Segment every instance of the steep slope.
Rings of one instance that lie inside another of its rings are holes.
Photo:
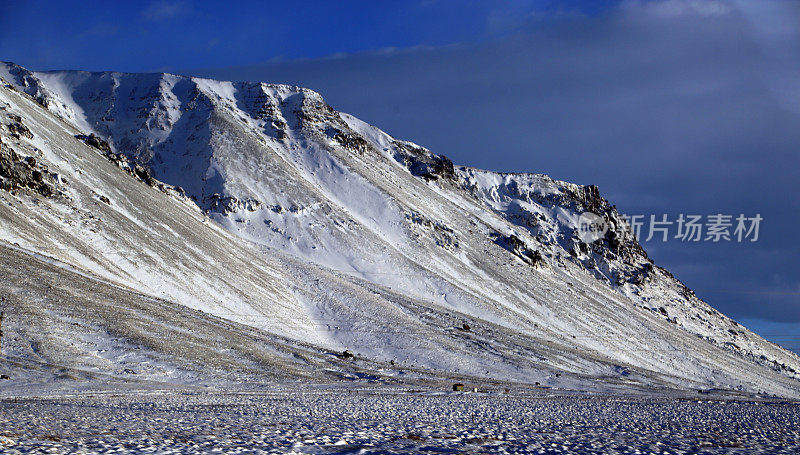
[[[596,377],[612,382],[698,388],[715,387],[798,395],[798,357],[764,340],[712,309],[663,269],[652,264],[614,208],[593,188],[560,182],[541,175],[508,175],[461,167],[413,143],[401,141],[349,115],[336,112],[311,90],[280,85],[220,82],[172,75],[68,72],[34,73],[12,64],[0,65],[0,76],[32,99],[4,88],[0,99],[8,111],[34,132],[30,139],[7,130],[6,141],[17,153],[47,164],[56,196],[31,200],[1,193],[9,202],[0,209],[0,235],[6,239],[151,294],[286,337],[333,349],[349,348],[373,360],[404,362],[446,373],[468,374],[568,387],[585,387]],[[587,244],[576,229],[580,213],[595,212],[612,226],[603,238]],[[67,122],[59,123],[32,100]]]
[[[73,269],[54,260],[19,249],[0,245],[0,270],[4,279],[0,283],[0,294],[5,315],[3,323],[3,355],[0,359],[0,370],[10,378],[3,383],[2,392],[29,393],[36,391],[69,390],[82,382],[88,383],[88,387],[148,387],[159,386],[236,387],[245,384],[334,381],[355,376],[365,365],[342,361],[313,346],[273,335],[127,289]]]

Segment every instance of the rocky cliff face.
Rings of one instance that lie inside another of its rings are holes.
[[[17,154],[11,146],[0,141],[0,189],[13,192],[23,190],[29,190],[45,197],[53,196],[56,191],[55,187],[57,176],[48,172],[47,167],[38,162],[35,157],[23,157]],[[0,128],[4,128],[8,133],[11,139],[20,140],[33,140],[33,134],[28,127],[24,125],[22,118],[18,114],[9,113],[4,110],[0,112],[0,118],[4,118],[5,122],[0,124]]]
[[[76,129],[70,139],[87,144],[126,173],[184,203],[189,201],[229,234],[261,249],[266,261],[282,256],[303,265],[287,278],[290,287],[314,287],[315,292],[294,290],[295,307],[313,322],[314,339],[379,359],[401,358],[428,367],[543,379],[556,386],[555,370],[593,377],[619,376],[620,367],[644,383],[701,384],[754,390],[771,388],[758,371],[777,371],[784,394],[800,367],[797,357],[757,337],[704,303],[669,273],[652,263],[612,204],[602,198],[598,188],[562,182],[538,174],[504,174],[453,165],[450,160],[413,143],[400,140],[356,118],[336,111],[312,90],[282,85],[222,82],[164,74],[151,75],[69,72],[34,73],[9,63],[0,67],[0,77]],[[588,242],[579,235],[579,217],[588,211],[610,226],[600,239]],[[349,282],[347,289],[308,279],[313,268]],[[151,281],[148,285],[187,305],[184,284],[162,287]],[[8,130],[8,143],[22,149],[31,139]],[[440,353],[466,342],[463,361]],[[208,309],[216,308],[213,300],[192,294]],[[253,321],[238,311],[228,311],[232,320]],[[473,329],[469,332],[448,330],[466,323]],[[414,330],[398,333],[408,321],[414,321]]]

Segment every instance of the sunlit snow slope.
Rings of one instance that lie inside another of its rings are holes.
[[[5,85],[0,91],[3,150],[14,150],[20,163],[30,156],[54,194],[43,195],[39,180],[0,192],[0,239],[142,292],[275,334],[332,350],[348,349],[373,361],[410,365],[450,375],[462,374],[572,388],[601,383],[701,389],[720,388],[800,396],[800,361],[796,355],[764,340],[707,305],[671,275],[650,261],[612,205],[600,196],[596,187],[570,184],[534,174],[502,174],[458,166],[413,143],[399,140],[351,116],[333,110],[312,90],[281,85],[224,82],[162,74],[32,72],[10,63],[0,66]],[[594,244],[580,241],[575,228],[578,216],[587,210],[603,217],[613,228]],[[21,135],[17,122],[32,132]]]

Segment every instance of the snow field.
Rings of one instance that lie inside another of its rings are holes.
[[[797,403],[618,398],[598,396],[525,396],[458,393],[418,394],[400,391],[291,389],[269,394],[187,393],[158,393],[147,395],[104,395],[0,401],[0,451],[7,453],[205,453],[219,451],[226,453],[456,453],[705,454],[793,454],[800,450],[800,407]]]

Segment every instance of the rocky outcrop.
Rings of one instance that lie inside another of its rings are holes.
[[[23,124],[22,119],[19,115],[9,113],[8,116],[9,122],[6,126],[11,136],[16,139],[20,139],[22,138],[29,139],[33,139],[33,135],[29,128]]]
[[[617,285],[631,284],[640,285],[647,283],[663,269],[655,267],[633,234],[623,216],[601,195],[598,187],[594,185],[579,185],[558,181],[544,175],[495,173],[460,166],[457,171],[461,186],[510,222],[525,229],[533,238],[524,240],[538,245],[528,250],[555,251],[566,251],[568,260],[575,262],[601,279]],[[586,241],[579,233],[578,217],[585,213],[592,213],[601,219],[608,228],[602,236],[593,241]],[[497,243],[516,254],[521,251],[522,246],[513,239],[495,238]]]
[[[54,180],[53,176],[33,157],[28,157],[24,158],[20,156],[9,146],[0,141],[0,190],[11,191],[16,191],[24,189],[28,189],[45,197],[49,197],[55,194],[54,186],[49,182]]]
[[[614,206],[600,196],[599,188],[593,184],[566,191],[567,201],[578,213],[589,212],[600,216],[609,228],[603,237],[590,243],[582,241],[576,231],[572,232],[567,249],[571,256],[588,268],[600,271],[610,282],[620,285],[627,283],[635,285],[642,285],[650,281],[655,274],[656,268],[632,232],[627,223]]]
[[[300,122],[300,126],[310,126],[327,121],[332,121],[335,123],[343,123],[337,111],[323,101],[322,97],[315,92],[305,89],[299,89],[300,93],[294,96],[303,97],[295,108],[294,112]]]
[[[151,172],[147,166],[132,161],[128,156],[123,153],[113,153],[109,143],[92,133],[91,133],[88,135],[75,135],[75,138],[102,152],[106,158],[118,167],[141,182],[166,194],[174,195],[185,197],[184,191],[181,187],[177,187],[163,183],[152,176]]]
[[[342,146],[350,150],[363,154],[370,150],[370,146],[366,140],[358,134],[336,130],[333,135],[333,140]]]
[[[225,214],[239,212],[243,210],[250,212],[253,212],[259,209],[263,205],[260,201],[250,198],[242,200],[231,196],[225,196],[218,194],[214,194],[202,200],[207,210],[219,212]],[[283,207],[279,206],[273,206],[272,210],[279,213],[284,211]]]
[[[88,135],[84,135],[80,134],[74,136],[78,139],[83,141],[88,145],[97,149],[105,154],[111,154],[112,150],[108,142],[95,135],[93,132]]]
[[[647,254],[633,235],[629,227],[616,208],[600,195],[599,187],[593,185],[580,186],[576,189],[568,188],[565,192],[567,196],[566,203],[573,206],[576,212],[592,212],[605,220],[609,228],[604,237],[587,245],[588,251],[596,253],[605,258],[631,263],[644,261],[649,262]]]
[[[133,168],[133,175],[143,182],[152,187],[156,186],[157,181],[153,178],[149,170],[145,167],[139,164],[135,164]]]
[[[428,181],[435,181],[441,179],[455,181],[455,170],[452,161],[443,155],[437,155],[423,148],[407,142],[397,141],[393,141],[396,149],[395,159],[406,167],[412,175],[423,178]]]
[[[282,117],[280,102],[275,97],[268,94],[268,90],[275,87],[269,84],[257,83],[242,83],[239,89],[242,96],[239,102],[239,107],[248,113],[254,120],[265,120],[264,131],[277,139],[282,140],[288,137],[287,131],[289,127]]]
[[[540,252],[537,250],[529,248],[527,244],[517,236],[512,234],[506,236],[499,233],[493,233],[491,236],[495,243],[510,252],[529,265],[536,266],[540,265],[544,263],[544,259]]]

